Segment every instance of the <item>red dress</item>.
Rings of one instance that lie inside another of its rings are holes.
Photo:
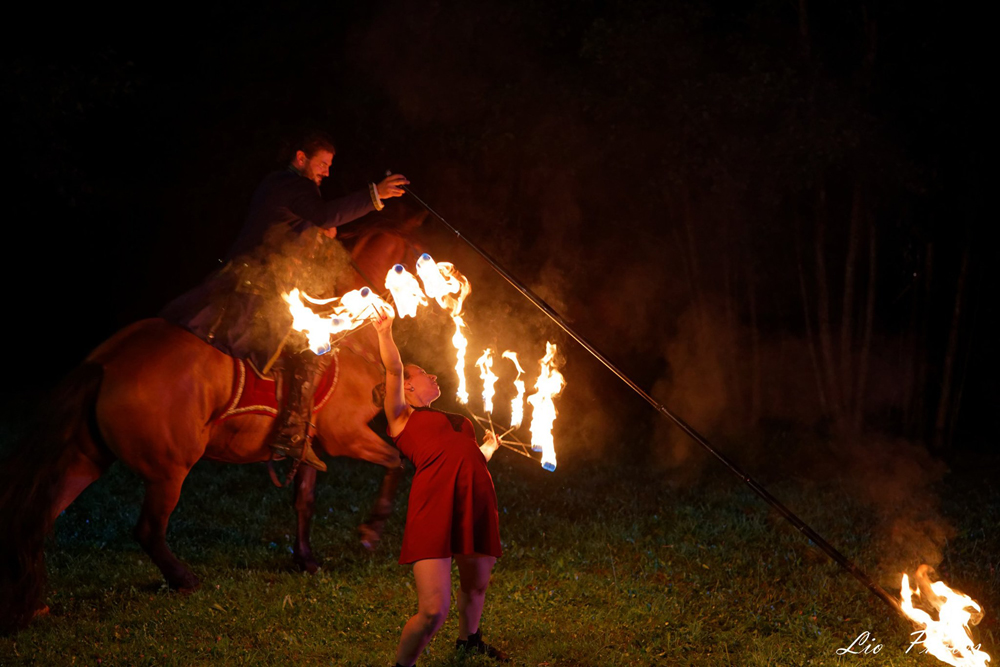
[[[451,557],[456,554],[483,554],[499,557],[502,553],[499,532],[499,521],[495,489],[483,455],[479,448],[471,422],[464,417],[426,408],[416,408],[409,418],[403,431],[394,440],[400,452],[417,466],[409,496],[407,514],[399,564],[408,564],[422,559]]]

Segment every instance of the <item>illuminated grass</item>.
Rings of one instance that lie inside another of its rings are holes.
[[[549,474],[520,458],[499,453],[491,464],[501,505],[501,528],[506,551],[495,572],[483,624],[485,637],[527,665],[674,665],[935,664],[931,658],[905,654],[908,629],[872,596],[724,472],[707,475],[715,481],[679,491],[649,472],[596,465],[566,465]],[[52,614],[14,638],[0,639],[0,665],[285,665],[289,664],[390,665],[402,623],[416,607],[409,569],[395,564],[402,532],[402,499],[378,553],[366,554],[354,538],[379,482],[380,470],[368,464],[337,459],[319,486],[313,544],[325,567],[316,577],[290,571],[290,551],[294,520],[287,493],[272,488],[262,467],[201,464],[192,472],[171,523],[170,546],[202,577],[203,589],[188,597],[166,591],[159,573],[128,535],[138,513],[141,490],[133,474],[117,467],[85,493],[60,519],[49,554]],[[835,487],[785,481],[771,490],[875,578],[882,576],[868,508]],[[999,551],[988,527],[996,525],[1000,494],[978,488],[976,515],[957,523],[959,533],[946,552],[954,584],[979,597],[990,614],[980,634],[987,650],[994,646],[992,617],[1000,598],[991,561]],[[454,613],[419,665],[490,665],[482,658],[461,659],[452,652],[457,626]],[[835,652],[867,629],[884,647],[878,656],[837,657]],[[943,489],[949,518],[959,517],[967,495]]]

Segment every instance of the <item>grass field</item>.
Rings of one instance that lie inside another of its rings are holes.
[[[496,568],[483,621],[484,635],[524,665],[934,665],[934,658],[907,653],[909,628],[724,470],[710,464],[701,482],[679,488],[655,471],[595,463],[564,464],[552,474],[509,452],[499,452],[491,464],[498,492],[505,554]],[[138,515],[141,489],[131,472],[116,466],[60,517],[49,552],[51,613],[14,638],[0,638],[1,665],[390,665],[402,623],[416,609],[410,570],[397,564],[407,482],[380,549],[372,555],[360,548],[355,533],[374,495],[381,471],[368,464],[336,459],[320,481],[313,541],[324,568],[314,577],[290,570],[293,517],[287,492],[272,488],[262,466],[198,465],[189,478],[171,524],[170,545],[202,577],[202,590],[186,597],[167,591],[157,570],[128,535]],[[996,647],[997,539],[992,533],[1000,507],[1000,492],[983,483],[981,466],[951,474],[932,488],[954,530],[939,571],[950,583],[978,597],[989,614],[976,633],[986,651]],[[770,480],[769,489],[874,578],[888,582],[889,547],[870,504],[857,499],[847,482],[784,478]],[[485,658],[462,659],[452,651],[458,624],[451,617],[419,665],[489,665]],[[836,655],[866,630],[883,646],[878,655]]]

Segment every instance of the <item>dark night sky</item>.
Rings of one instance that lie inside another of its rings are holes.
[[[280,137],[303,123],[329,129],[340,149],[324,191],[329,197],[361,187],[389,167],[409,175],[418,191],[531,285],[642,383],[714,436],[739,436],[725,415],[810,428],[819,420],[807,358],[794,240],[798,228],[811,282],[816,220],[825,215],[832,302],[839,303],[851,211],[857,204],[880,242],[867,417],[874,429],[900,431],[914,344],[927,365],[927,404],[934,407],[963,251],[972,248],[956,365],[962,388],[958,440],[982,445],[997,398],[993,250],[982,221],[981,43],[942,9],[858,1],[808,9],[805,33],[795,3],[761,0],[754,3],[556,2],[286,4],[282,9],[251,10],[239,2],[187,9],[162,4],[149,15],[103,15],[83,6],[54,16],[43,6],[22,22],[6,23],[1,81],[8,130],[7,224],[8,350],[14,378],[28,377],[30,392],[48,386],[116,328],[148,315],[208,273],[236,235],[255,184],[274,164]],[[653,417],[616,380],[568,343],[569,406],[604,406],[574,426],[592,440],[648,439]],[[475,279],[471,325],[500,339],[542,341],[553,330],[469,255],[428,229],[428,244]],[[733,378],[750,378],[749,357],[760,359],[755,378],[732,390]],[[927,248],[933,247],[932,279],[926,280]]]

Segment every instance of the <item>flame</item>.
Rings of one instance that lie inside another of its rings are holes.
[[[395,264],[386,275],[385,285],[392,295],[399,317],[414,317],[419,306],[427,305],[428,301],[416,277],[400,264]]]
[[[332,299],[316,300],[300,292],[297,288],[283,295],[293,319],[292,328],[306,334],[309,348],[316,354],[323,354],[330,350],[330,339],[334,334],[355,329],[375,313],[376,307],[382,307],[391,311],[391,307],[370,289],[365,287]],[[316,304],[329,304],[338,300],[339,304],[335,305],[331,314],[326,316],[318,314],[306,305],[306,301]]]
[[[509,350],[502,353],[502,357],[511,360],[515,366],[518,374],[513,383],[518,393],[511,402],[511,428],[515,428],[519,427],[523,419],[523,407],[525,391],[525,384],[520,378],[524,372],[519,363],[515,352]]]
[[[542,465],[546,470],[553,471],[556,467],[556,458],[551,430],[557,414],[553,400],[561,391],[565,385],[564,377],[555,367],[555,359],[557,352],[557,346],[547,341],[545,357],[539,362],[540,368],[539,376],[534,386],[536,392],[528,397],[527,401],[533,408],[530,428],[532,436],[532,450],[542,451]]]
[[[969,625],[976,625],[983,617],[982,607],[971,598],[950,588],[943,581],[930,582],[928,575],[930,568],[922,564],[918,569],[915,578],[917,589],[911,589],[908,576],[904,573],[901,582],[901,604],[903,612],[918,626],[917,639],[911,646],[920,643],[926,651],[945,663],[958,667],[985,667],[990,661],[990,656],[973,643]],[[926,611],[913,607],[913,596],[937,612],[937,621]]]
[[[449,285],[439,269],[437,264],[428,253],[424,253],[416,260],[416,270],[423,284],[425,294],[431,298],[436,299],[454,291]]]
[[[465,357],[468,343],[463,331],[466,326],[461,316],[462,307],[465,299],[471,291],[469,281],[449,262],[435,262],[429,254],[423,253],[416,262],[416,271],[423,283],[425,295],[436,300],[440,307],[448,310],[455,326],[455,332],[452,339],[452,343],[456,351],[456,363],[455,368],[458,379],[456,394],[459,401],[464,404],[468,403],[469,397],[465,372]]]
[[[493,373],[492,368],[493,363],[492,356],[492,350],[488,347],[477,361],[476,364],[480,369],[480,375],[483,381],[483,398],[484,408],[487,413],[493,413],[493,397],[495,393],[495,387],[498,377]]]
[[[461,403],[467,404],[469,399],[465,373],[465,359],[467,347],[467,340],[462,331],[465,327],[464,320],[459,316],[452,315],[452,319],[455,325],[455,332],[452,338],[452,343],[456,350],[456,362],[455,369],[458,379],[458,386],[456,392],[456,396]]]

